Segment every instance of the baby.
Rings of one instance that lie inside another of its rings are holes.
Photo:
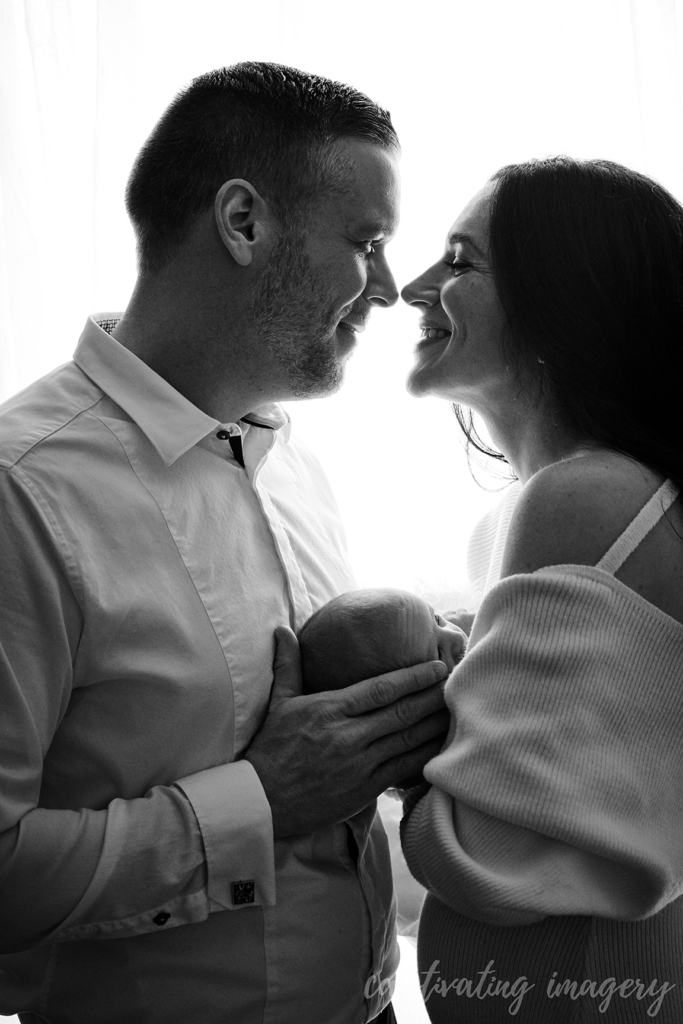
[[[304,693],[313,693],[340,688],[394,670],[433,660],[442,660],[450,671],[463,656],[466,639],[464,632],[447,622],[422,599],[409,592],[387,588],[374,588],[348,592],[336,597],[311,616],[299,631]]]
[[[443,660],[450,672],[463,656],[467,637],[465,633],[436,613],[424,600],[409,592],[387,588],[375,588],[347,592],[331,600],[308,619],[299,632],[303,682],[303,692],[308,694],[341,688],[395,670],[434,660]],[[394,795],[423,782],[422,776],[401,781]]]

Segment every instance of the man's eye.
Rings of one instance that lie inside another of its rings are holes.
[[[365,240],[360,243],[361,252],[366,255],[373,255],[376,251],[376,247],[378,244],[378,240]]]

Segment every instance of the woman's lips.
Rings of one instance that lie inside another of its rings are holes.
[[[416,346],[416,351],[421,351],[426,348],[430,347],[439,343],[448,342],[452,336],[450,331],[443,329],[428,328],[422,330],[422,335]]]
[[[426,326],[421,328],[422,332],[422,336],[424,340],[437,340],[451,335],[451,331],[449,329],[441,327]]]

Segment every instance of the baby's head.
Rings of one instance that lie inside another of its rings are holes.
[[[463,655],[465,638],[461,632],[449,627],[426,602],[412,593],[388,588],[374,588],[348,592],[336,597],[312,615],[299,631],[304,693],[312,693],[336,689],[394,670],[433,660],[443,660],[450,671]]]

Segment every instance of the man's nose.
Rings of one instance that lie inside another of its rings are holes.
[[[398,301],[399,293],[395,280],[388,265],[385,261],[383,266],[379,267],[368,281],[364,295],[369,304],[377,306],[390,307]]]

